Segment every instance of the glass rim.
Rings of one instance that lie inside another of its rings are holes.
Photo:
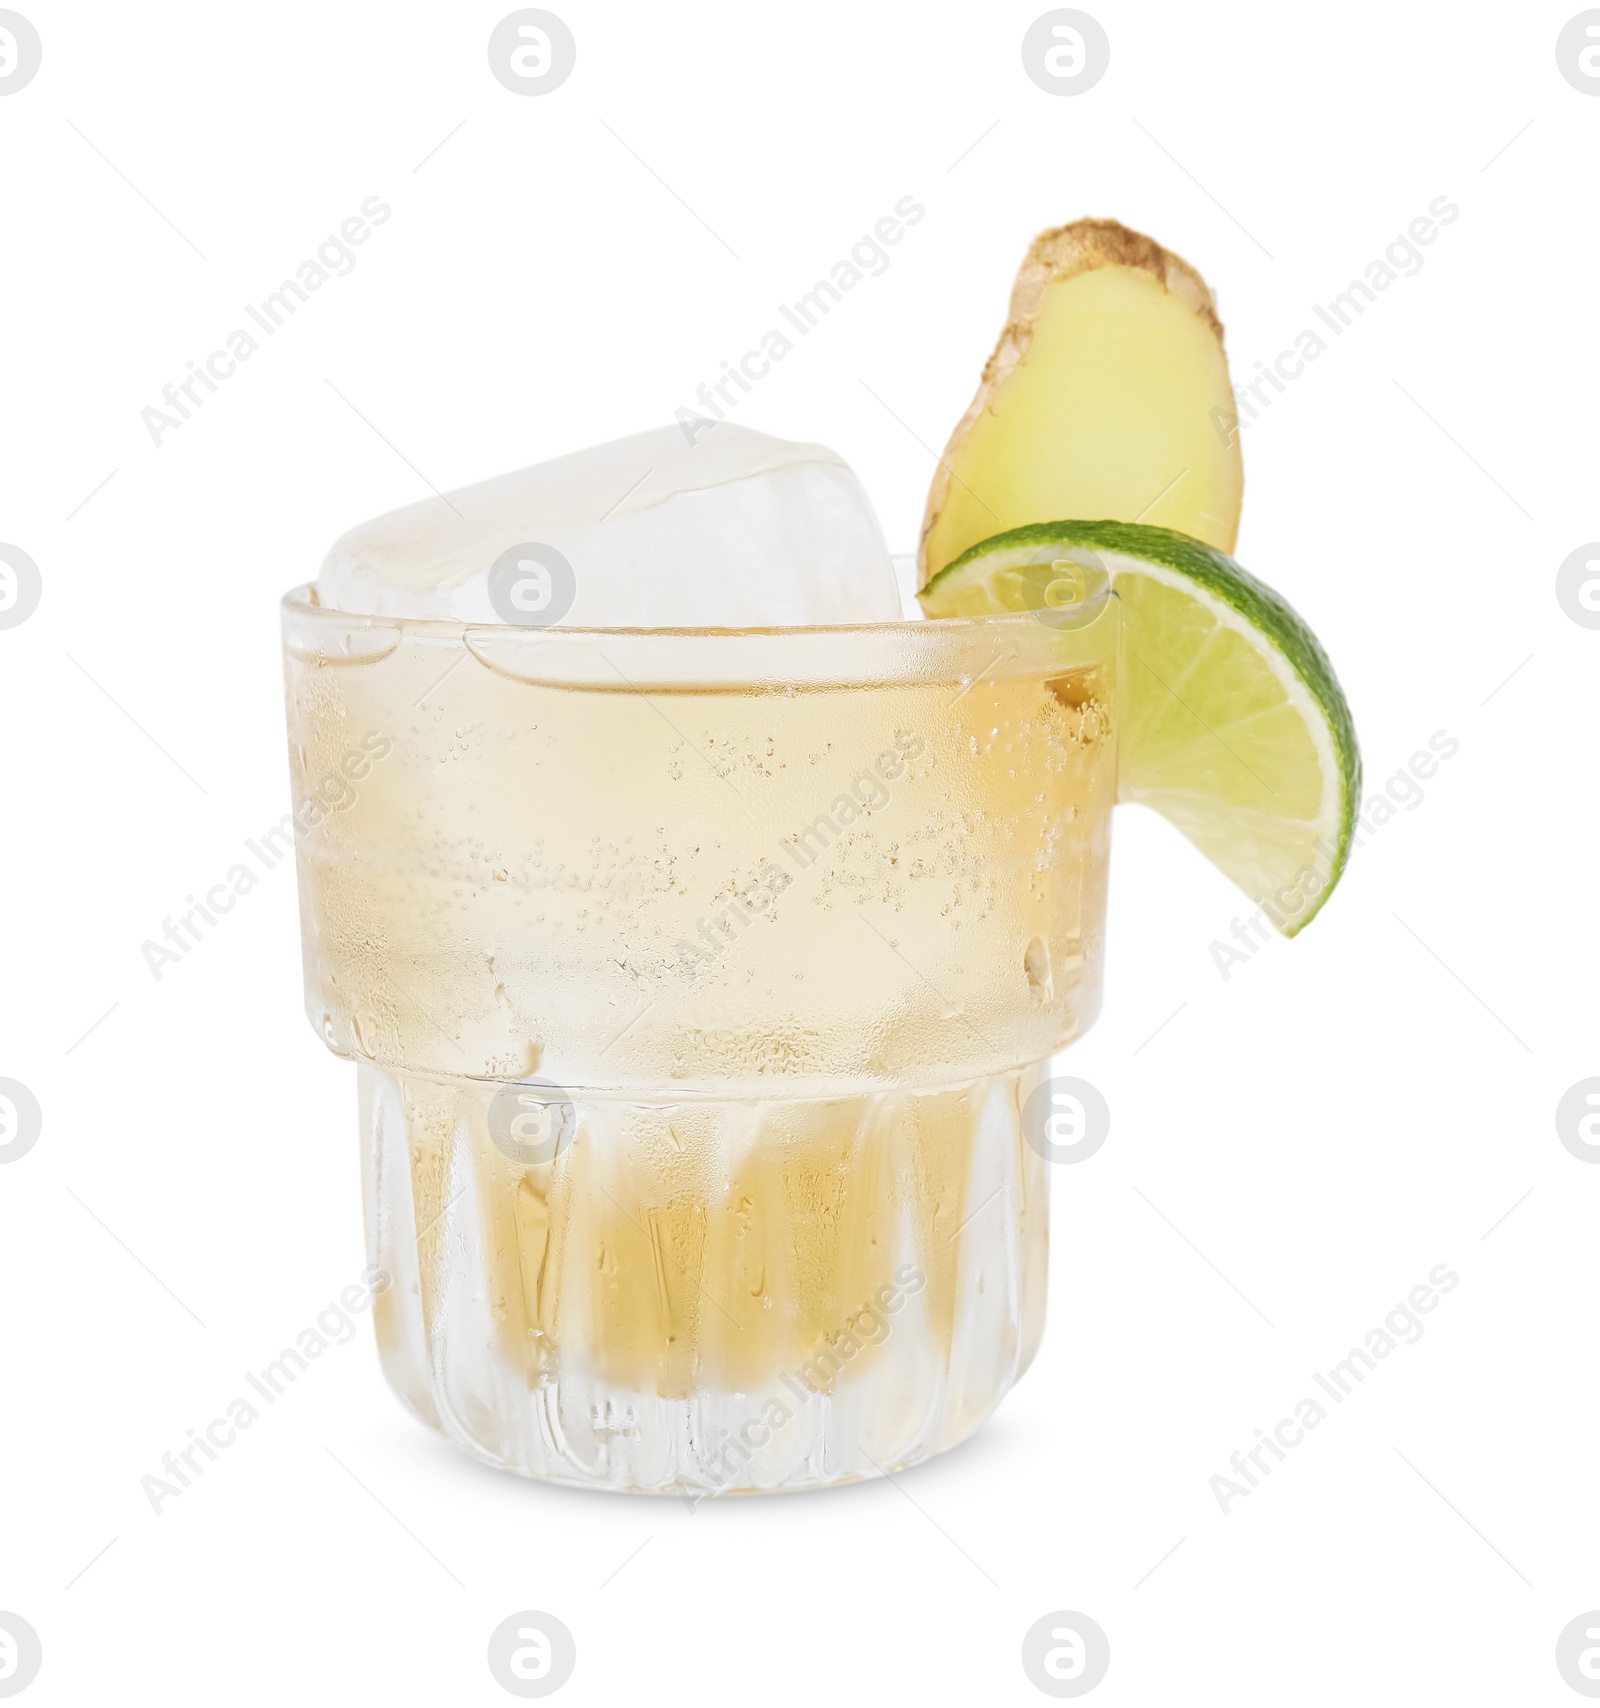
[[[519,625],[468,618],[349,612],[319,602],[314,583],[303,583],[287,591],[279,602],[282,615],[364,629],[380,629],[461,641],[469,632],[505,639],[593,642],[622,638],[688,642],[879,636],[886,638],[937,636],[947,643],[962,637],[991,633],[1024,635],[1039,630],[1055,634],[1089,635],[1120,598],[1113,587],[1093,602],[1093,612],[1069,619],[1070,607],[933,618],[922,614],[864,623],[722,627],[700,626],[637,626]]]

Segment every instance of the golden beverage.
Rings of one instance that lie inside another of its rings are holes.
[[[1116,601],[1075,629],[1023,617],[747,632],[527,630],[330,613],[303,591],[285,601],[288,696],[309,1016],[332,1049],[359,1062],[371,1256],[396,1282],[377,1302],[385,1371],[414,1412],[492,1463],[555,1480],[667,1493],[812,1486],[893,1469],[959,1441],[986,1416],[1033,1355],[1044,1323],[1046,1163],[1023,1135],[1019,1102],[1042,1063],[1090,1023],[1098,1006],[1110,811],[1115,795]]]

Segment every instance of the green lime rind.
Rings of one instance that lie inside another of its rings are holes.
[[[992,610],[1009,609],[995,600],[992,583],[997,571],[1027,564],[1042,546],[1078,547],[1128,560],[1130,568],[1151,564],[1188,580],[1243,621],[1286,662],[1322,715],[1338,764],[1340,794],[1336,850],[1326,881],[1306,914],[1286,929],[1291,937],[1306,926],[1328,900],[1348,861],[1361,781],[1361,762],[1351,711],[1329,660],[1312,630],[1285,599],[1226,554],[1194,538],[1170,529],[1109,520],[1063,520],[1026,524],[974,544],[929,579],[919,595],[928,615],[957,614],[949,609],[953,595],[985,589]],[[1107,564],[1115,588],[1119,566]],[[975,614],[970,598],[964,602],[964,614]]]

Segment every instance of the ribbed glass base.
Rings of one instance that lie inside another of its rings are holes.
[[[859,1091],[818,1099],[648,1101],[583,1093],[549,1111],[524,1087],[428,1078],[361,1065],[361,1122],[370,1257],[393,1281],[374,1305],[382,1361],[390,1384],[414,1413],[461,1447],[500,1468],[564,1484],[688,1497],[820,1487],[894,1471],[958,1444],[982,1422],[1032,1359],[1043,1331],[1047,1252],[1047,1166],[1023,1138],[1019,1107],[1036,1071],[1013,1072],[953,1087]]]

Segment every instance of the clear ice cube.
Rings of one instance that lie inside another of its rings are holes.
[[[860,482],[839,456],[819,445],[785,441],[724,421],[688,443],[682,427],[664,427],[572,454],[416,503],[361,524],[334,542],[317,579],[323,605],[352,613],[458,619],[476,622],[601,627],[755,627],[876,622],[900,618],[902,603],[881,529]]]

